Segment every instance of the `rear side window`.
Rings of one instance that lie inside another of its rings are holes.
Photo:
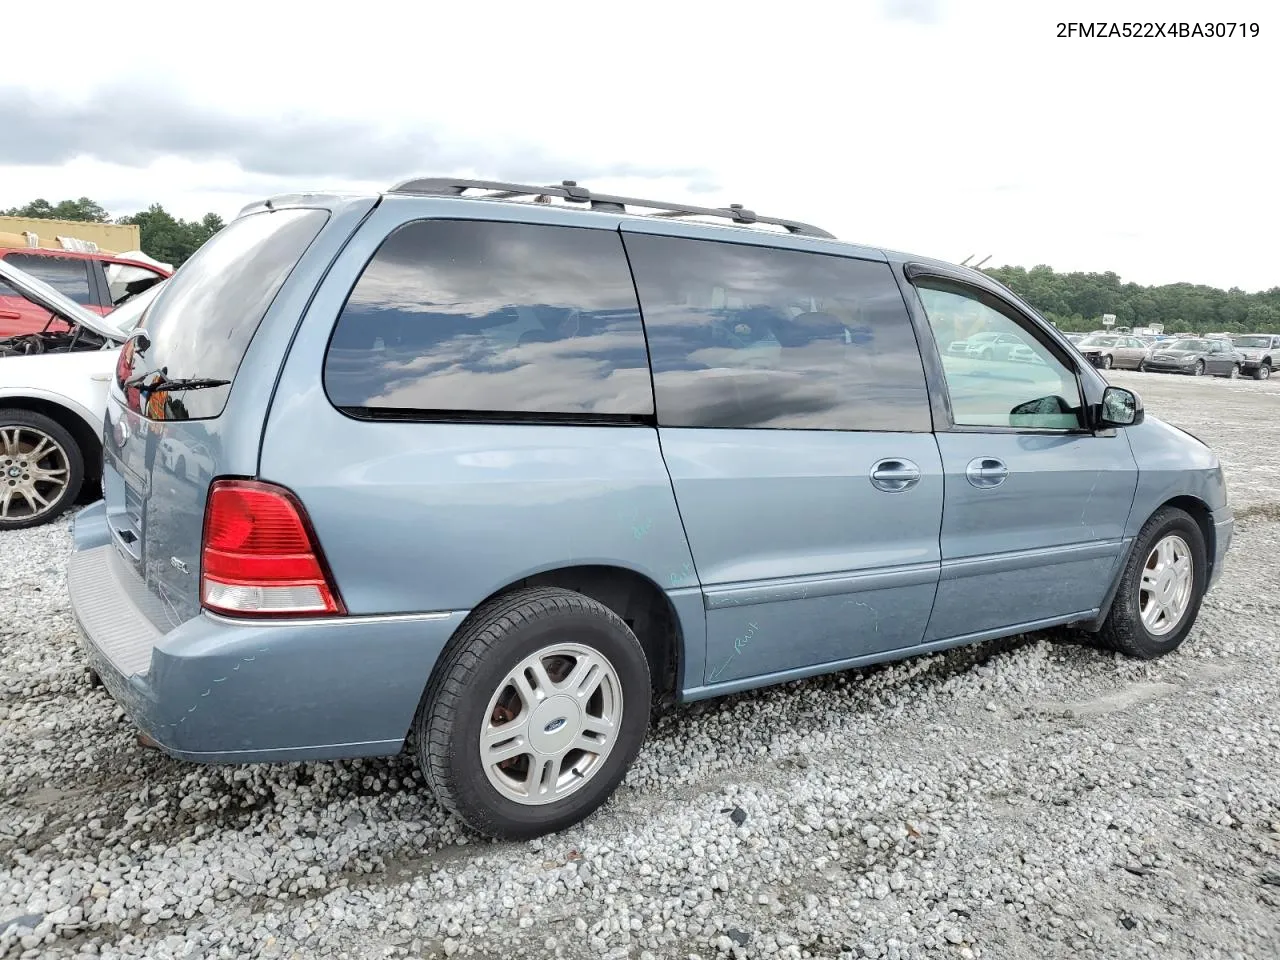
[[[354,415],[447,416],[460,413],[567,417],[587,415],[651,416],[653,405],[644,336],[631,276],[618,232],[595,229],[481,221],[430,220],[406,223],[385,240],[358,280],[337,322],[325,361],[325,385],[332,404]]]
[[[155,371],[171,379],[187,378],[233,380],[255,331],[291,271],[327,221],[328,212],[314,209],[289,209],[253,214],[236,220],[212,236],[170,279],[140,324],[151,344],[144,352],[133,352],[126,346],[125,375],[116,382]],[[198,419],[216,416],[223,410],[230,387],[226,386],[173,392],[173,397],[150,394],[149,416],[167,419]],[[135,391],[126,392],[131,407],[136,407]]]
[[[90,292],[89,276],[85,260],[63,257],[15,253],[6,257],[6,262],[45,282],[68,298],[81,305],[96,305],[96,299]]]
[[[670,426],[928,432],[932,427],[921,356],[902,296],[887,264],[827,255],[733,243],[629,234],[626,242],[644,314],[652,360],[659,423]]]

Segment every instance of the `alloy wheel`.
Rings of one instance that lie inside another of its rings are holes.
[[[1181,536],[1170,534],[1156,543],[1149,553],[1142,571],[1139,592],[1139,608],[1142,621],[1148,632],[1157,637],[1170,633],[1179,625],[1190,605],[1194,584],[1194,573],[1190,547]]]
[[[577,791],[603,767],[619,736],[623,706],[622,684],[613,665],[600,652],[581,644],[556,644],[542,649],[522,660],[501,682],[491,698],[477,744],[489,783],[506,798],[524,805],[540,805],[561,800]]]
[[[0,520],[29,520],[50,511],[59,503],[66,491],[70,476],[70,466],[67,453],[57,441],[39,429],[23,425],[0,425]]]

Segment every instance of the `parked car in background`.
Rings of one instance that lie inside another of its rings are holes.
[[[1087,335],[1079,333],[1067,333],[1065,335],[1069,342],[1073,344],[1078,344]]]
[[[0,248],[0,261],[42,281],[90,313],[105,315],[126,301],[169,276],[171,271],[153,261],[144,262],[104,253],[86,253],[40,248]],[[10,287],[0,277],[0,337],[38,332],[44,328],[49,318],[46,310]],[[53,328],[64,331],[71,328],[63,321],[55,320]]]
[[[1219,462],[1208,446],[1145,414],[1134,392],[1108,384],[1052,327],[1006,288],[977,270],[840,242],[814,226],[750,214],[596,195],[580,187],[424,179],[369,196],[296,195],[250,206],[183,265],[121,352],[105,413],[104,501],[78,513],[67,583],[88,660],[151,744],[188,761],[245,763],[399,754],[411,729],[419,765],[441,801],[484,835],[525,838],[565,828],[590,814],[614,792],[645,738],[653,697],[689,701],[1058,624],[1077,624],[1128,655],[1156,658],[1179,647],[1220,570],[1234,528]],[[973,323],[1032,348],[1041,364],[959,355],[950,346]],[[211,461],[196,479],[174,475],[157,451],[201,446]]]
[[[1198,376],[1206,374],[1231,378],[1239,377],[1244,358],[1228,340],[1186,337],[1162,345],[1152,351],[1146,362],[1146,370],[1158,372],[1175,372]]]
[[[973,335],[965,339],[952,342],[947,348],[948,355],[962,355],[984,360],[998,359],[1003,360],[1009,359],[1013,351],[1024,345],[1024,341],[1014,334],[1003,332],[985,331]]]
[[[85,309],[51,287],[0,259],[0,282],[28,301],[28,315],[42,317],[47,329],[0,339],[0,530],[40,525],[56,518],[74,504],[84,489],[96,489],[100,479],[101,439],[108,383],[123,341],[136,326],[146,308],[162,289],[164,280],[103,317]]]
[[[1267,380],[1276,366],[1276,360],[1280,358],[1280,334],[1252,334],[1233,337],[1233,344],[1241,356],[1241,372],[1258,380]]]
[[[1138,338],[1128,335],[1091,335],[1076,343],[1077,349],[1096,367],[1107,369],[1113,367],[1143,370],[1149,353],[1149,347]]]

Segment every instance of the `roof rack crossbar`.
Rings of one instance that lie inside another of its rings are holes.
[[[651,216],[665,218],[695,217],[699,216],[726,219],[740,225],[765,224],[779,226],[795,235],[834,239],[834,235],[816,226],[802,222],[759,215],[737,203],[725,208],[712,208],[593,193],[575,181],[567,180],[558,185],[529,185],[496,181],[443,178],[413,178],[396,184],[387,192],[397,194],[464,197],[470,191],[487,191],[480,198],[505,200],[523,197],[558,197],[570,203],[585,205],[591,209],[626,213],[629,206],[655,211]]]

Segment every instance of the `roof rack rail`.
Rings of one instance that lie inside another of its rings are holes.
[[[415,178],[400,182],[389,189],[388,193],[399,194],[448,196],[465,196],[469,190],[489,191],[480,198],[505,200],[520,197],[548,198],[559,197],[570,203],[589,204],[591,210],[621,213],[628,213],[628,206],[657,211],[649,216],[664,218],[703,216],[727,219],[738,225],[767,224],[784,227],[790,234],[835,239],[834,235],[816,226],[797,221],[761,216],[739,204],[731,204],[726,208],[710,208],[594,193],[572,180],[565,180],[559,185],[529,185],[495,181],[442,178]]]

